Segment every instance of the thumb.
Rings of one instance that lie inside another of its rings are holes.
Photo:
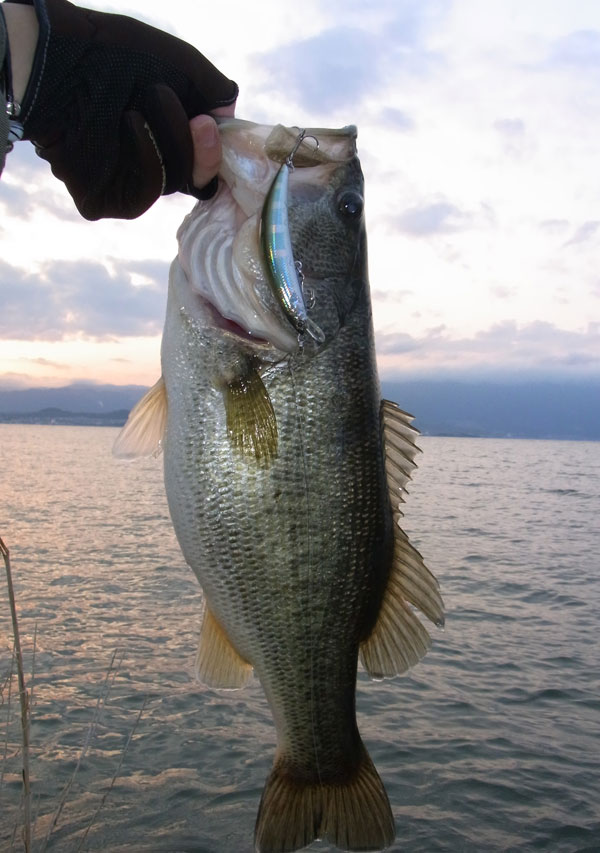
[[[221,162],[222,152],[220,139],[216,123],[213,118],[207,115],[199,115],[190,120],[190,130],[193,142],[194,160],[192,178],[194,186],[200,189],[206,186],[217,174]]]

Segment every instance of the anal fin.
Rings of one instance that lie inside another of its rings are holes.
[[[196,674],[201,681],[208,686],[217,688],[236,689],[243,687],[249,679],[252,671],[252,666],[239,655],[232,645],[227,635],[214,616],[210,608],[206,606],[201,629],[195,665]]]

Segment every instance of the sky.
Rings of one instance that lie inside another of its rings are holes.
[[[595,0],[383,0],[324,0],[198,3],[146,0],[106,3],[88,0],[89,7],[132,15],[190,41],[241,86],[236,115],[252,121],[314,127],[357,124],[359,154],[365,176],[369,264],[379,368],[383,379],[431,377],[599,379],[600,369],[600,4]],[[76,381],[151,385],[160,373],[159,352],[170,262],[176,253],[176,229],[194,202],[185,196],[162,198],[140,220],[87,222],[80,217],[65,189],[27,142],[16,145],[0,181],[0,387],[60,386]]]

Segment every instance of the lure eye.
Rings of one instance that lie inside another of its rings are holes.
[[[362,196],[355,192],[345,192],[340,198],[338,202],[338,211],[344,216],[350,218],[357,218],[362,215],[364,202]]]

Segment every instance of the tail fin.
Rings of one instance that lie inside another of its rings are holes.
[[[265,785],[257,817],[255,832],[255,848],[258,853],[284,853],[305,847],[318,838],[322,838],[344,850],[355,851],[383,850],[393,842],[395,837],[395,825],[385,788],[366,750],[363,746],[360,764],[353,778],[341,783],[309,782],[294,777],[288,763],[280,758],[276,760],[272,771]]]

